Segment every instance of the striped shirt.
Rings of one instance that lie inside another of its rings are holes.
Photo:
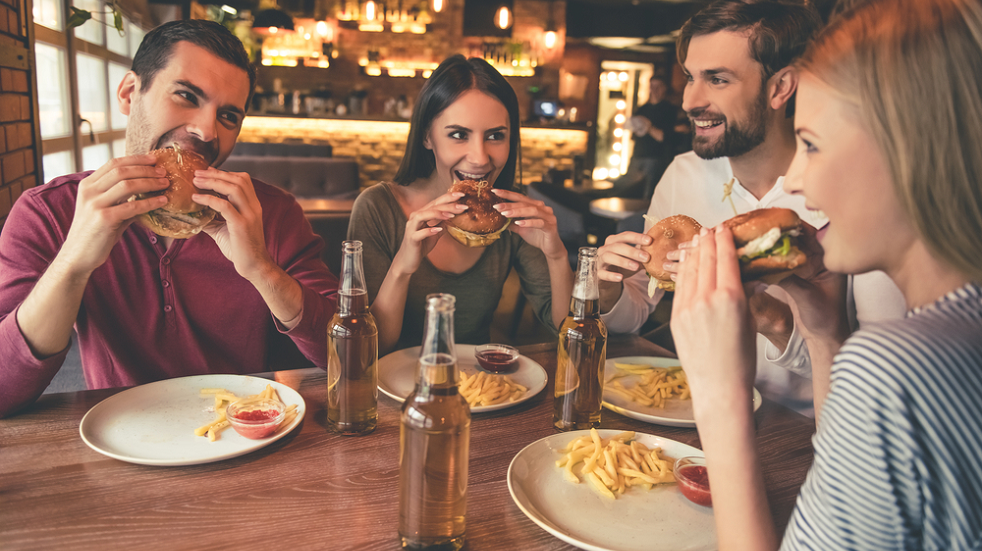
[[[955,550],[982,549],[982,286],[970,283],[927,306],[909,311],[905,319],[890,321],[859,331],[848,339],[834,360],[830,389],[814,439],[815,459],[798,499],[781,549]]]

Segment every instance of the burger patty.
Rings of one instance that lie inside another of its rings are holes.
[[[200,224],[200,218],[204,215],[205,211],[204,210],[191,213],[175,213],[161,209],[157,209],[147,214],[152,218],[157,219],[167,218],[190,225],[195,226]]]

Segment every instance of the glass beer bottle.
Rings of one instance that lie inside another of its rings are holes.
[[[458,390],[459,377],[454,346],[453,320],[455,297],[448,294],[430,294],[426,300],[426,321],[417,368],[417,384],[403,405],[400,424],[400,503],[399,530],[402,546],[409,549],[460,549],[464,543],[469,451],[469,435],[471,420],[469,405]]]
[[[600,424],[606,353],[607,329],[600,317],[599,308],[599,286],[596,248],[579,248],[577,272],[574,284],[569,313],[559,330],[554,408],[554,427],[561,431],[595,428]]]
[[[378,372],[378,332],[375,320],[369,310],[362,260],[362,243],[358,241],[345,241],[343,245],[342,276],[338,296],[338,308],[328,327],[328,364],[327,423],[335,431],[344,435],[363,435],[372,432],[377,426]]]

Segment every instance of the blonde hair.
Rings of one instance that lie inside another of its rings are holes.
[[[817,38],[798,63],[800,69],[829,85],[844,101],[854,105],[887,159],[898,200],[919,234],[935,256],[975,282],[982,281],[982,3],[978,0],[870,0],[858,3],[835,18]]]

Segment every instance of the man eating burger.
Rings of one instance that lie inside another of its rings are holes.
[[[11,210],[0,239],[0,416],[8,415],[35,401],[65,361],[73,327],[77,331],[84,374],[89,388],[129,386],[177,376],[210,373],[252,373],[274,368],[283,353],[298,349],[312,364],[326,366],[326,326],[334,311],[337,281],[318,257],[323,243],[311,230],[295,200],[285,192],[241,174],[217,170],[235,144],[255,82],[255,72],[240,41],[220,24],[198,20],[168,22],[147,33],[116,93],[121,113],[127,116],[126,155],[93,171],[64,176],[24,193]],[[184,226],[197,224],[199,232],[166,230],[157,224],[139,225],[137,220],[162,220],[165,212],[178,210]],[[178,178],[159,157],[177,154],[200,161]],[[191,183],[190,199],[166,193],[170,188]],[[199,212],[213,209],[216,219],[205,225]]]

